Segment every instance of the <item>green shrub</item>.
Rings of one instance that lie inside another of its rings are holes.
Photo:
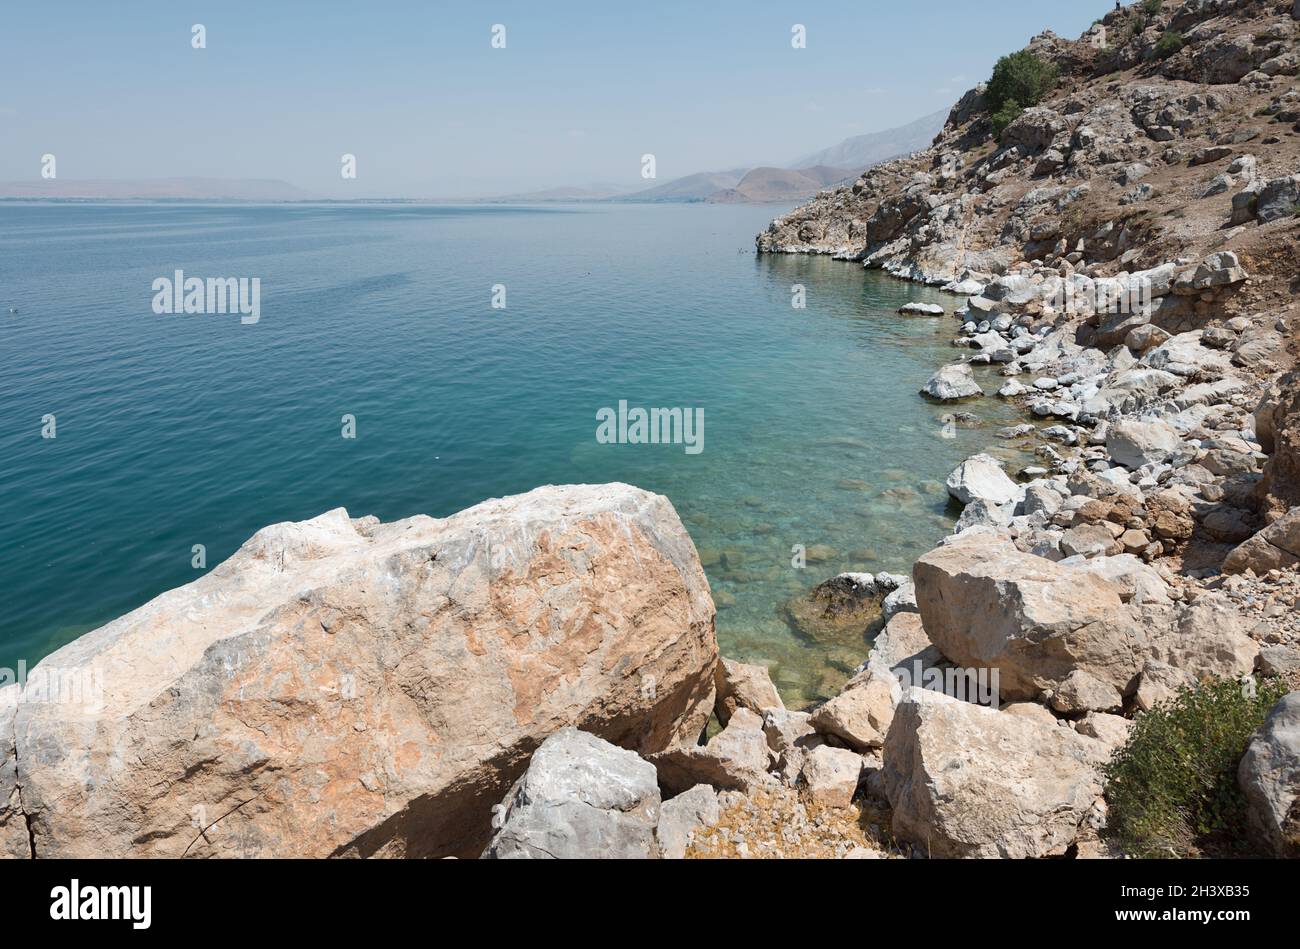
[[[1246,846],[1245,803],[1236,781],[1236,770],[1252,732],[1262,724],[1266,714],[1288,690],[1279,680],[1269,680],[1257,687],[1228,678],[1185,689],[1137,718],[1126,743],[1103,769],[1109,811],[1108,832],[1128,854],[1139,857],[1156,857],[1241,854]]]
[[[1170,58],[1181,50],[1186,44],[1186,39],[1180,31],[1170,30],[1163,34],[1155,46],[1154,50],[1156,57],[1162,60]]]
[[[992,115],[992,121],[994,137],[1000,139],[1005,129],[1025,111],[1014,98],[1004,103],[1000,109]]]
[[[1160,14],[1162,7],[1162,0],[1143,0],[1142,7],[1142,11],[1149,16],[1154,16]]]
[[[1055,87],[1059,73],[1056,65],[1043,61],[1027,49],[998,59],[985,92],[985,99],[991,114],[997,114],[1002,111],[1004,106],[1013,101],[1023,108],[1035,106]]]

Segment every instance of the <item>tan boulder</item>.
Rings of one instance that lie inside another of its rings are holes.
[[[827,807],[840,808],[849,806],[856,791],[863,768],[862,758],[856,752],[824,745],[814,749],[806,756],[801,773],[801,782],[807,795],[812,801]]]
[[[814,710],[809,721],[818,733],[839,738],[854,748],[861,750],[881,747],[893,716],[895,705],[901,689],[898,681],[889,669],[872,660],[866,668],[849,682],[842,692]]]
[[[1096,678],[1085,671],[1076,669],[1062,681],[1052,696],[1051,705],[1058,712],[1064,715],[1073,715],[1092,711],[1101,712],[1108,712],[1120,709],[1123,702],[1122,694],[1113,686]]]
[[[1134,695],[1134,701],[1138,708],[1144,711],[1149,711],[1157,705],[1174,698],[1180,689],[1194,684],[1193,677],[1163,661],[1148,659],[1143,666]]]
[[[208,574],[67,645],[40,663],[98,683],[94,705],[20,700],[14,720],[18,784],[38,856],[472,856],[488,838],[491,806],[501,800],[545,737],[569,725],[645,755],[699,735],[713,706],[714,610],[694,547],[667,499],[624,485],[549,487],[484,503],[443,520],[418,516],[385,525],[338,509],[309,521],[268,526]],[[12,790],[0,783],[0,807]]]
[[[775,777],[768,772],[775,766],[762,718],[744,707],[735,711],[725,728],[714,736],[706,745],[680,744],[647,757],[657,768],[660,785],[670,794],[682,793],[701,783],[720,789],[745,791],[775,782]]]
[[[1101,742],[1107,750],[1107,758],[1126,744],[1134,722],[1119,715],[1100,712],[1089,712],[1075,724],[1075,728],[1079,734]]]
[[[1080,736],[1071,729],[989,709],[935,693],[911,689],[899,705],[884,748],[884,786],[893,811],[893,832],[933,857],[1032,858],[1065,854],[1075,842],[1081,828],[1093,819],[1102,792],[1095,740]]]
[[[765,667],[732,661],[724,657],[720,659],[715,671],[715,713],[724,726],[738,707],[761,714],[768,708],[784,709],[784,705]]]
[[[1140,668],[1144,634],[1122,601],[1127,588],[1096,570],[1075,569],[1020,551],[1006,542],[955,543],[932,551],[918,560],[914,569],[918,605],[926,632],[942,654],[963,668],[998,670],[1002,695],[1010,700],[1034,698],[1042,691],[1055,688],[1078,668],[1123,694]]]
[[[1208,677],[1223,678],[1244,676],[1253,672],[1260,647],[1250,635],[1247,621],[1228,598],[1220,594],[1210,593],[1201,595],[1194,604],[1172,610],[1154,607],[1143,609],[1142,614],[1150,630],[1148,655],[1155,660],[1166,663],[1197,681]]]
[[[1300,506],[1297,506],[1233,550],[1225,560],[1223,567],[1225,573],[1234,574],[1252,570],[1259,576],[1272,570],[1293,567],[1300,563]]]

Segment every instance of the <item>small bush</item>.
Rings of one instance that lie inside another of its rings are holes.
[[[1287,691],[1283,683],[1272,679],[1254,688],[1231,679],[1206,682],[1200,686],[1186,689],[1137,718],[1126,744],[1104,768],[1109,815],[1108,831],[1126,852],[1137,857],[1182,857],[1202,855],[1240,855],[1246,845],[1245,803],[1236,781],[1237,767],[1253,731],[1262,724],[1268,712]]]
[[[994,137],[1000,139],[1005,129],[1025,111],[1016,100],[1012,99],[1004,103],[1001,108],[992,115],[992,121]]]
[[[1168,59],[1183,49],[1186,44],[1186,40],[1182,33],[1173,29],[1164,33],[1156,44],[1154,50],[1156,57],[1162,60]]]
[[[1160,14],[1162,7],[1162,0],[1143,0],[1142,7],[1142,11],[1149,16],[1154,16]]]
[[[985,92],[985,99],[991,114],[997,114],[1010,102],[1015,101],[1022,109],[1037,105],[1053,90],[1059,76],[1059,71],[1055,65],[1044,61],[1027,49],[998,59]]]

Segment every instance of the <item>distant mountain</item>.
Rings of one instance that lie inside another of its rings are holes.
[[[735,187],[740,181],[745,173],[745,169],[736,169],[728,171],[699,173],[672,180],[660,185],[624,196],[621,200],[637,202],[679,202],[702,201],[719,191]]]
[[[627,194],[627,190],[609,186],[593,186],[591,187],[560,187],[528,192],[473,199],[471,203],[532,203],[602,201],[619,198]]]
[[[787,167],[801,170],[809,166],[823,165],[853,169],[855,175],[868,167],[884,161],[928,148],[944,126],[949,113],[948,108],[921,118],[905,126],[849,138],[836,145],[807,155]]]
[[[707,200],[712,203],[756,203],[797,201],[814,195],[822,189],[843,183],[856,177],[858,172],[854,170],[819,165],[797,170],[768,167],[762,167],[751,170],[732,188],[721,190],[709,196]]]
[[[222,200],[261,202],[301,201],[311,199],[310,194],[284,181],[271,179],[226,179],[191,177],[151,179],[101,179],[67,180],[61,179],[9,182],[0,182],[0,198],[58,198],[63,199]]]

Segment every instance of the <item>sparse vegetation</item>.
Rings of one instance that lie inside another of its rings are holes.
[[[998,59],[985,92],[985,98],[991,114],[996,115],[1003,112],[1003,108],[1014,101],[1022,110],[1039,104],[1054,88],[1059,77],[1059,71],[1055,65],[1044,61],[1027,49]]]
[[[1160,14],[1162,7],[1162,0],[1143,0],[1142,7],[1142,11],[1149,16],[1154,16]]]
[[[1128,854],[1139,857],[1240,856],[1246,846],[1245,803],[1236,782],[1236,770],[1251,735],[1288,689],[1280,680],[1268,680],[1257,686],[1226,678],[1186,689],[1137,718],[1127,742],[1104,769],[1110,814],[1108,831]]]
[[[1186,39],[1180,31],[1170,30],[1163,34],[1154,49],[1155,56],[1162,60],[1168,59],[1183,49],[1186,44]]]

